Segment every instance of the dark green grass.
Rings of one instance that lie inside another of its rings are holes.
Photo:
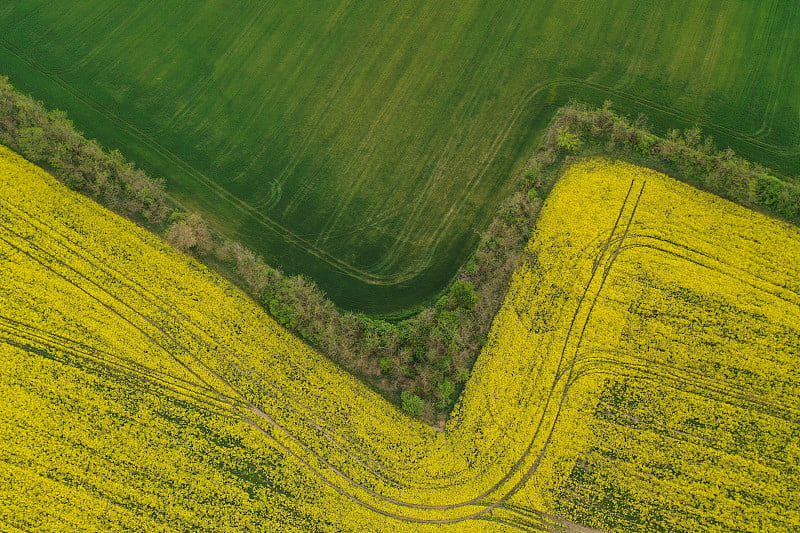
[[[0,70],[19,88],[69,113],[82,130],[126,154],[154,175],[165,178],[178,201],[200,210],[227,235],[241,240],[287,271],[308,273],[340,306],[386,314],[413,307],[437,294],[471,252],[478,236],[512,186],[512,177],[536,144],[554,109],[573,97],[596,104],[610,98],[621,112],[650,115],[657,131],[696,124],[743,155],[792,176],[800,170],[800,7],[796,2],[697,1],[688,3],[624,1],[299,2],[295,1],[117,2],[94,0],[51,2],[30,0],[0,3]]]

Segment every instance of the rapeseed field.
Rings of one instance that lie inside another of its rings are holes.
[[[640,167],[597,158],[570,166],[552,193],[457,408],[443,432],[408,417],[287,332],[234,287],[141,229],[59,185],[50,175],[0,147],[0,393],[6,401],[0,419],[0,528],[41,531],[228,531],[433,532],[558,531],[579,527],[618,531],[785,531],[800,528],[799,430],[797,361],[800,345],[800,231]]]

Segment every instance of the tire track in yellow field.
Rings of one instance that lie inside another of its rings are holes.
[[[534,464],[528,472],[516,486],[499,500],[481,510],[468,516],[464,517],[441,520],[432,519],[432,522],[428,519],[421,519],[405,516],[395,513],[388,513],[377,508],[373,509],[386,515],[408,520],[423,522],[428,523],[451,523],[468,519],[475,518],[484,514],[499,506],[522,486],[524,485],[524,481],[528,479],[538,465],[546,448],[545,444],[544,448],[537,458]],[[18,247],[14,247],[38,262],[43,266],[77,287],[90,296],[97,300],[97,297],[94,296],[85,289],[81,289],[80,285],[77,285],[75,281],[72,281],[55,271],[52,266],[53,263],[60,263],[68,269],[72,270],[88,281],[92,284],[97,286],[101,291],[105,290],[87,277],[68,265],[65,264],[52,255],[47,257],[48,253],[40,248],[37,251],[41,253],[45,258],[45,260],[36,259],[31,253]],[[260,417],[266,419],[275,427],[282,430],[293,440],[302,447],[306,448],[315,458],[321,461],[336,472],[342,473],[337,468],[329,463],[324,459],[308,448],[301,442],[278,424],[270,417],[251,404],[250,410],[255,413]],[[407,502],[402,502],[398,500],[383,498],[388,501],[401,505],[411,506],[419,508],[432,508],[436,509],[457,507],[468,505],[473,505],[481,498],[476,498],[472,501],[468,502],[461,502],[457,504],[452,504],[445,506],[424,506],[416,504],[410,504]],[[201,362],[201,364],[219,380],[225,384],[229,388],[237,392],[236,388],[225,380],[225,378],[214,372],[214,370]],[[323,477],[325,481],[333,487],[340,493],[356,500],[361,501],[360,499],[348,494],[348,493],[325,478],[318,470],[314,469],[314,471]],[[184,351],[197,358],[190,350],[183,346],[179,340],[173,337],[169,333],[162,331],[165,336],[172,339],[172,341],[182,347]],[[249,415],[245,414],[245,419],[247,420],[265,434],[269,434],[273,439],[276,438],[267,432],[255,421]],[[305,464],[311,465],[306,461],[301,458],[280,441],[279,445],[295,456]],[[161,331],[160,327],[150,319],[140,313],[143,318],[159,331]],[[555,423],[558,417],[556,413],[556,417],[551,427],[546,442],[547,444],[555,428]],[[349,481],[356,486],[369,493],[371,489],[368,489],[362,485],[350,479]],[[121,314],[109,306],[110,310],[132,325],[136,326]],[[568,387],[565,387],[559,407],[559,412],[568,391]],[[110,296],[127,307],[132,307],[118,298],[105,291]],[[635,205],[634,210],[631,214],[631,219],[628,223],[628,227],[626,227],[625,235],[627,235],[628,230],[635,211]],[[610,270],[610,265],[604,271],[603,284]],[[593,276],[598,272],[597,268],[600,264],[596,262],[594,270]],[[608,242],[601,252],[605,254],[608,249]],[[14,234],[19,238],[25,238],[12,230],[10,232]],[[7,239],[3,238],[4,241],[13,246]],[[556,383],[551,389],[551,394],[555,389]],[[587,320],[583,327],[588,323],[589,316],[587,316]],[[623,208],[620,212],[620,217],[625,206],[623,204]],[[580,312],[580,305],[575,313]],[[615,260],[617,251],[611,261]],[[11,229],[3,225],[7,231]],[[608,240],[613,236],[613,230]],[[375,497],[381,497],[376,492]],[[370,506],[367,502],[363,502],[365,505]],[[33,248],[39,248],[35,245],[32,245]],[[503,485],[501,481],[497,486]],[[620,222],[618,216],[617,224]],[[546,413],[542,413],[544,418]],[[243,398],[246,403],[246,398]],[[541,427],[542,420],[539,426]],[[346,478],[344,474],[341,475]],[[148,335],[149,338],[153,338]],[[510,477],[510,473],[507,477]]]
[[[159,313],[167,317],[177,324],[191,325],[194,331],[186,330],[198,343],[208,345],[203,339],[204,336],[209,336],[200,325],[185,315],[178,315],[168,306],[162,306],[157,296],[134,280],[100,262],[99,258],[94,258],[95,262],[86,256],[86,251],[76,250],[70,246],[70,240],[68,236],[60,234],[61,240],[57,242],[76,258],[89,264],[96,270],[115,278],[115,282],[120,282],[130,285],[129,290],[157,309]],[[303,417],[307,422],[309,426],[317,429],[353,459],[363,465],[364,459],[345,449],[337,441],[336,437],[301,413],[291,402],[294,398],[288,401],[284,398],[288,393],[260,376],[260,383],[278,391],[275,400],[283,402],[285,407]],[[137,310],[140,307],[129,304],[124,305],[146,322],[151,323],[159,333],[164,335],[200,364],[199,358],[176,338],[156,325],[145,315]],[[240,372],[247,368],[246,363],[233,354],[223,345],[211,337],[211,343],[217,344],[209,349],[225,352],[235,357],[237,362],[225,359],[225,364],[236,369]],[[78,273],[82,277],[119,302],[125,304],[121,298],[110,293],[108,288],[91,281],[85,275]],[[41,235],[59,233],[48,229],[45,222],[40,221],[46,229],[43,233],[41,227],[35,229]],[[228,382],[223,380],[226,386],[233,388],[241,397],[245,396]],[[16,214],[19,220],[26,217],[24,213],[17,211]],[[57,259],[52,259],[74,271],[78,271]],[[50,270],[47,266],[48,262],[40,262],[41,265]],[[6,203],[6,209],[15,210],[12,206]],[[173,353],[164,349],[169,354],[176,358]],[[44,248],[36,247],[40,251],[44,252]],[[387,480],[391,484],[398,484]],[[299,366],[297,370],[303,370]],[[251,375],[249,379],[255,379]],[[379,473],[374,473],[380,477]],[[364,465],[369,470],[371,469]]]

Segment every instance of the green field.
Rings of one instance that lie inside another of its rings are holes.
[[[180,203],[200,210],[229,236],[238,238],[290,273],[301,272],[311,275],[340,306],[385,314],[418,305],[441,289],[472,250],[478,236],[511,188],[513,177],[532,150],[554,109],[573,97],[596,104],[610,98],[622,112],[649,114],[658,130],[699,124],[722,145],[791,176],[800,172],[800,7],[794,2],[699,1],[688,3],[617,1],[306,2],[179,2],[29,1],[0,4],[0,73],[50,106],[65,109],[80,128],[165,180]]]

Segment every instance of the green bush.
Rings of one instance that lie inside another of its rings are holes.
[[[272,298],[268,302],[267,306],[270,313],[277,321],[288,328],[293,328],[296,324],[298,312],[294,307],[281,301],[276,298]]]
[[[471,282],[467,281],[457,280],[453,285],[450,292],[450,296],[452,307],[470,310],[474,306],[477,301],[477,297],[475,293],[474,286]]]
[[[577,151],[583,146],[583,142],[577,134],[570,132],[566,126],[562,126],[557,131],[556,141],[559,147],[571,151]]]
[[[415,394],[404,390],[401,394],[402,409],[412,415],[416,416],[420,415],[424,406],[424,400]]]
[[[446,378],[436,384],[439,396],[439,400],[437,403],[437,407],[442,410],[447,408],[447,406],[452,402],[452,396],[455,392],[455,383]]]
[[[774,209],[778,208],[781,202],[781,198],[785,190],[785,183],[771,175],[763,174],[758,177],[756,187],[759,204],[770,209]]]

